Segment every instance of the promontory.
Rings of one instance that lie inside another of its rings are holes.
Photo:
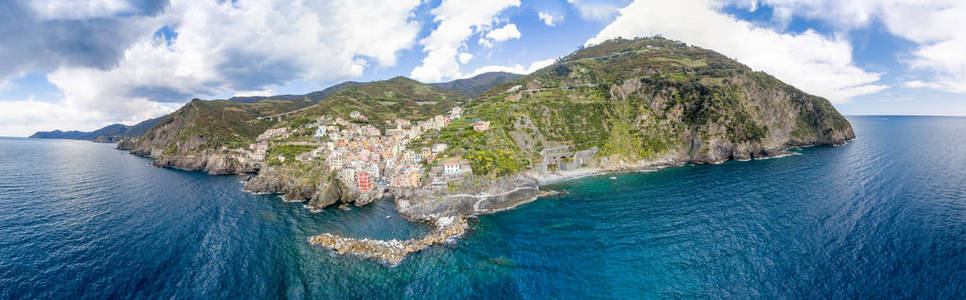
[[[487,77],[487,81],[452,84],[426,84],[402,77],[377,82],[342,84],[323,97],[267,97],[250,101],[195,100],[160,120],[142,136],[120,144],[135,154],[153,158],[156,166],[205,171],[215,174],[250,174],[244,188],[252,192],[281,194],[286,201],[305,201],[310,208],[318,210],[341,205],[366,205],[374,201],[394,201],[400,214],[410,220],[430,223],[439,228],[424,239],[405,241],[354,240],[321,233],[310,242],[344,253],[377,258],[394,264],[412,252],[463,233],[467,217],[507,209],[535,199],[544,183],[595,173],[629,171],[689,163],[704,164],[781,155],[793,147],[842,144],[855,137],[850,124],[826,99],[811,95],[713,51],[662,38],[614,39],[578,50],[544,68],[524,76]]]

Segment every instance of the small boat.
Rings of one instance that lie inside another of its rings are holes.
[[[389,219],[392,217],[389,215],[388,215],[384,218]]]
[[[615,176],[611,176],[610,178],[611,180],[615,180],[618,178]]]

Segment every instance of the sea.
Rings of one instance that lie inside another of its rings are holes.
[[[966,118],[942,117],[865,116],[849,117],[858,138],[843,146],[793,149],[796,155],[780,158],[667,168],[655,172],[610,174],[567,181],[545,187],[565,192],[506,211],[471,219],[472,230],[449,243],[433,246],[410,256],[396,266],[336,253],[307,243],[310,236],[327,233],[363,238],[404,239],[425,235],[429,228],[402,220],[390,199],[352,210],[327,209],[317,213],[274,195],[255,195],[242,191],[242,176],[221,176],[152,167],[149,160],[115,150],[113,145],[85,141],[0,138],[0,299],[158,298],[225,299],[276,298],[309,299],[442,299],[465,298],[533,299],[616,298],[620,299],[699,298],[883,299],[890,298],[966,299]]]

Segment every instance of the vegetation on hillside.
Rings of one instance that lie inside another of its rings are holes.
[[[320,104],[293,117],[292,120],[298,120],[299,117],[313,119],[319,116],[327,115],[349,119],[349,114],[353,111],[358,111],[367,117],[369,121],[356,121],[370,124],[381,129],[392,128],[391,121],[397,118],[412,120],[425,120],[439,114],[443,114],[453,107],[462,105],[465,101],[466,97],[456,93],[447,91],[404,77],[397,77],[390,80],[370,82],[346,88],[334,94]]]
[[[515,160],[515,164],[503,163],[514,168],[540,160],[539,151],[548,146],[566,144],[577,150],[597,148],[600,156],[616,155],[632,161],[687,147],[694,136],[705,142],[713,139],[724,140],[733,144],[756,143],[763,141],[776,124],[765,123],[759,103],[767,97],[762,91],[780,92],[788,95],[800,110],[793,134],[813,137],[817,129],[828,127],[844,130],[850,127],[827,100],[806,94],[763,73],[757,72],[716,52],[661,38],[644,38],[635,40],[617,39],[579,50],[532,74],[495,87],[467,105],[467,118],[491,121],[491,129],[486,132],[472,132],[467,123],[456,122],[437,135],[426,136],[419,147],[439,142],[451,145],[447,155],[469,155],[484,153],[475,157],[494,157],[501,153]],[[507,170],[485,167],[478,172],[486,174],[500,173]]]
[[[143,136],[139,143],[154,144],[164,149],[164,154],[177,155],[185,155],[198,153],[209,149],[230,148],[242,148],[253,142],[257,136],[275,124],[273,120],[259,120],[258,117],[281,113],[297,109],[306,105],[302,102],[289,100],[265,100],[254,103],[241,103],[224,100],[206,101],[196,99],[164,118]]]
[[[503,72],[489,72],[474,76],[470,78],[460,79],[442,83],[432,83],[431,85],[449,91],[455,92],[468,97],[476,97],[492,88],[492,87],[523,76],[518,74]]]
[[[164,134],[168,153],[190,153],[206,149],[243,147],[268,128],[287,127],[292,131],[287,141],[308,141],[314,132],[312,125],[320,115],[349,119],[350,112],[357,111],[369,118],[349,121],[376,126],[382,131],[395,127],[392,121],[398,118],[419,122],[446,113],[454,106],[464,107],[463,118],[438,131],[429,131],[408,146],[415,151],[442,142],[449,146],[440,157],[462,157],[471,163],[474,174],[492,177],[503,176],[525,170],[544,160],[539,151],[549,146],[567,145],[574,150],[597,149],[597,155],[632,161],[657,157],[667,153],[708,154],[710,145],[760,145],[773,137],[784,138],[789,134],[801,141],[812,141],[833,131],[851,130],[850,124],[825,99],[807,94],[764,73],[755,71],[716,52],[661,38],[615,39],[581,49],[530,75],[500,79],[505,81],[472,100],[458,93],[402,77],[360,84],[347,84],[315,106],[285,118],[281,124],[256,118],[306,107],[311,100],[264,100],[251,104],[226,101],[194,101],[165,118],[146,135],[148,140],[158,139],[157,134]],[[270,164],[279,164],[278,156],[283,156],[287,165],[300,153],[311,149],[304,146],[275,146],[269,150]],[[477,120],[490,121],[490,129],[482,132],[473,129],[472,123]],[[467,81],[452,86],[477,87]]]
[[[290,145],[283,144],[279,145],[274,145],[266,151],[266,162],[272,166],[295,162],[295,157],[302,153],[310,151],[316,148],[315,146],[301,145]],[[284,157],[284,159],[279,159],[279,157]]]

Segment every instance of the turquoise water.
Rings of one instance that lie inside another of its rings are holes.
[[[858,139],[846,146],[800,149],[801,155],[783,158],[666,169],[656,172],[585,178],[551,186],[569,194],[541,199],[512,210],[471,220],[475,228],[455,243],[427,248],[392,268],[367,260],[341,256],[307,244],[308,236],[326,232],[358,237],[403,238],[422,235],[427,229],[398,218],[389,200],[346,211],[332,209],[313,215],[299,203],[286,203],[271,195],[253,195],[241,192],[240,176],[217,176],[150,167],[147,160],[113,150],[112,145],[60,140],[0,139],[0,298],[72,297],[165,298],[349,298],[388,296],[408,298],[706,298],[966,298],[966,118],[888,117],[851,117]]]

